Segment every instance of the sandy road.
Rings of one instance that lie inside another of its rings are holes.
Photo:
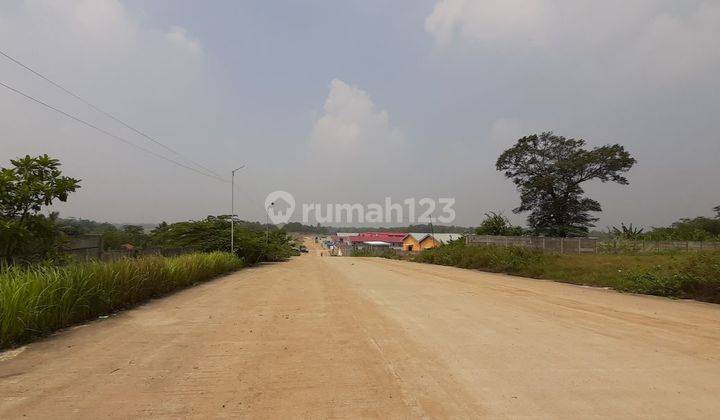
[[[720,306],[618,294],[613,292],[443,267],[384,260],[320,257],[311,253],[284,263],[249,269],[170,296],[110,318],[69,330],[18,351],[0,354],[0,418],[40,417],[65,418],[191,417],[316,418],[462,418],[531,416],[541,418],[717,418],[720,414]]]

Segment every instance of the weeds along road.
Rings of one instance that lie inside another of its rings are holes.
[[[393,418],[469,418],[519,416],[578,419],[592,417],[717,418],[720,407],[720,306],[619,294],[607,291],[444,267],[385,260],[323,257],[311,253],[284,263],[248,269],[147,304],[114,317],[65,331],[51,338],[0,356],[0,418],[78,418],[178,417],[329,418],[372,417]]]

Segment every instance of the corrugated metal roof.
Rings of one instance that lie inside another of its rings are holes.
[[[453,233],[438,233],[436,234],[427,234],[421,239],[419,241],[425,240],[428,236],[433,236],[436,241],[444,244],[461,238],[465,235]]]
[[[385,232],[365,232],[353,237],[346,238],[347,241],[352,243],[361,242],[376,241],[387,242],[393,244],[401,244],[403,240],[407,233]]]
[[[392,244],[387,242],[379,241],[366,241],[362,243],[373,246],[391,246]]]

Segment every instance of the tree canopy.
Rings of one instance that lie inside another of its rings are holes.
[[[535,233],[551,236],[584,236],[598,219],[590,213],[602,211],[600,203],[586,196],[582,184],[588,181],[595,180],[626,185],[628,181],[623,174],[629,171],[637,161],[619,144],[607,145],[589,150],[585,148],[585,141],[581,139],[570,139],[548,132],[535,134],[520,138],[515,145],[501,154],[496,163],[496,168],[515,183],[521,195],[521,204],[512,211],[517,213],[529,211],[528,224]]]
[[[667,227],[654,227],[651,231],[647,233],[647,239],[654,240],[668,240],[691,241],[716,241],[720,240],[720,218],[701,217],[691,218],[683,218],[673,223]]]
[[[55,201],[67,201],[69,194],[80,188],[79,180],[62,175],[59,161],[46,155],[32,157],[28,155],[22,158],[11,160],[11,167],[0,168],[0,256],[7,262],[38,258],[45,258],[52,253],[57,251],[62,235],[56,225],[57,213],[46,216],[39,214],[43,207],[51,205]]]
[[[171,224],[163,223],[151,232],[147,243],[151,246],[175,248],[191,248],[202,252],[219,251],[230,251],[229,233],[230,229],[230,215],[208,216],[205,220],[180,222]],[[290,257],[292,252],[290,244],[291,239],[286,232],[275,227],[264,226],[258,223],[235,220],[234,229],[235,253],[249,264],[253,264],[265,261],[280,261]]]
[[[514,226],[508,218],[500,212],[491,211],[491,212],[485,214],[485,218],[479,227],[476,228],[475,233],[479,235],[514,236],[522,236],[524,233],[524,229],[519,226]]]
[[[43,206],[50,206],[55,199],[63,202],[67,201],[68,195],[80,188],[80,180],[61,175],[59,161],[45,154],[37,157],[26,156],[22,158],[11,160],[11,168],[0,168],[0,217],[7,219],[24,219],[39,212]]]

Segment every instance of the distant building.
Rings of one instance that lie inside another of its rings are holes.
[[[409,233],[404,237],[402,249],[406,251],[417,251],[434,248],[452,241],[457,240],[463,237],[463,235],[454,233],[440,233],[436,234],[420,233]]]
[[[358,236],[358,233],[338,232],[333,236],[333,238],[337,243],[341,243],[350,244],[350,242],[346,239],[353,237]]]
[[[403,243],[402,248],[406,251],[411,251],[411,252],[420,250],[420,241],[428,235],[424,233],[408,233],[403,239]]]
[[[388,247],[396,249],[403,249],[403,240],[407,235],[406,233],[386,232],[365,232],[354,236],[343,238],[343,241],[351,245],[355,248],[362,248],[366,246],[378,246],[379,243],[386,243]]]
[[[355,232],[337,232],[336,235],[341,238],[356,236],[359,234]]]

